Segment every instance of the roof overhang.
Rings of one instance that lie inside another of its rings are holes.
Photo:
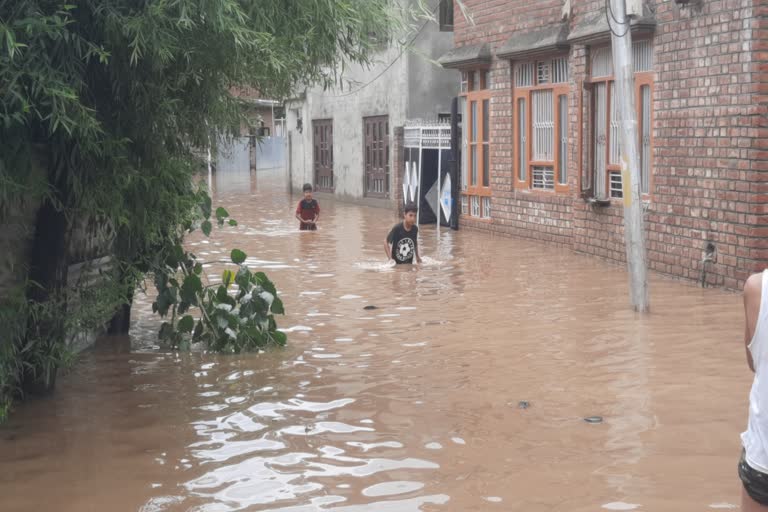
[[[460,69],[481,66],[490,64],[491,60],[491,53],[489,45],[486,42],[481,44],[453,48],[438,59],[443,68],[450,69]]]
[[[608,23],[608,18],[609,14],[604,10],[599,11],[585,17],[575,24],[568,37],[568,42],[572,44],[593,44],[609,41],[611,34],[611,29]],[[654,33],[656,26],[656,19],[654,14],[645,5],[643,16],[639,17],[633,17],[630,22],[630,28],[633,34],[645,34]]]
[[[499,58],[513,60],[532,57],[568,50],[569,46],[568,39],[569,26],[564,23],[544,28],[543,28],[519,35],[514,35],[497,50],[496,54]]]

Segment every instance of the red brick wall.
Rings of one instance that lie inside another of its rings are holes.
[[[559,20],[563,2],[559,0],[462,0],[471,15],[474,26],[462,15],[457,2],[454,2],[454,38],[455,46],[461,46],[474,44],[482,42],[488,42],[495,48],[510,38],[513,34],[549,25]],[[581,0],[573,0],[572,4],[581,3]]]
[[[651,0],[658,23],[654,34],[653,149],[651,197],[646,216],[649,264],[655,271],[699,280],[704,246],[711,241],[717,246],[717,262],[708,268],[709,283],[736,289],[750,272],[761,270],[768,262],[768,212],[765,207],[768,191],[768,0],[706,0],[682,9],[671,0]],[[624,262],[623,212],[621,203],[598,209],[587,206],[579,196],[579,110],[580,83],[586,77],[589,47],[574,44],[570,50],[571,81],[569,155],[570,195],[513,190],[513,142],[510,62],[494,58],[491,135],[493,218],[490,222],[462,218],[463,226],[551,241],[607,259]],[[463,0],[476,24],[470,25],[456,6],[455,46],[488,42],[493,50],[514,35],[559,22],[562,0],[515,1],[495,0]],[[604,7],[604,0],[572,1],[571,24]]]

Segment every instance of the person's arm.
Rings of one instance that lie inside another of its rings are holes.
[[[308,221],[301,218],[301,203],[300,201],[296,209],[295,218],[300,221],[301,224],[306,224],[310,223]]]
[[[392,247],[393,241],[394,227],[387,236],[384,243],[385,251],[388,260],[392,260]]]
[[[744,343],[747,361],[750,369],[754,372],[754,362],[749,347],[755,331],[760,309],[762,292],[762,274],[754,274],[748,278],[745,284],[743,294],[745,313],[745,332]]]
[[[320,214],[320,210],[319,203],[317,202],[315,202],[315,214],[314,218],[312,222],[314,224],[316,224],[319,218]]]
[[[415,226],[416,231],[415,242],[415,248],[416,262],[421,265],[422,261],[419,250],[418,236],[419,234],[418,226]]]

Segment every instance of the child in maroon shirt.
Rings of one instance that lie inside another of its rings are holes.
[[[312,185],[308,183],[303,186],[304,199],[299,202],[296,212],[296,217],[300,222],[300,230],[317,230],[317,227],[316,223],[319,217],[320,211],[318,202],[312,196]]]

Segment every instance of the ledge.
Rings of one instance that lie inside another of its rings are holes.
[[[603,9],[590,15],[586,16],[574,25],[567,40],[570,43],[587,44],[591,44],[605,41],[610,39],[611,33],[606,12]],[[637,18],[632,18],[630,22],[630,28],[633,34],[637,33],[642,34],[652,33],[656,27],[656,19],[654,14],[645,5],[643,17]]]
[[[491,63],[491,53],[489,45],[486,43],[477,45],[465,46],[451,49],[437,60],[443,68],[450,69],[458,69],[481,65],[486,65]]]
[[[548,53],[558,52],[569,48],[568,37],[569,28],[567,24],[560,24],[540,29],[524,34],[513,36],[497,50],[496,54],[500,58],[513,60],[514,59],[526,58]]]

